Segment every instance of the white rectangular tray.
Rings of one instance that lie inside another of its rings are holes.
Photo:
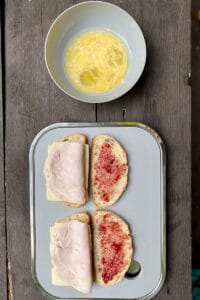
[[[133,122],[127,122],[125,123],[60,123],[51,125],[40,131],[33,141],[30,150],[29,158],[30,168],[30,206],[31,228],[32,270],[32,275],[36,284],[48,297],[66,299],[149,299],[155,295],[161,288],[165,278],[166,268],[166,240],[165,217],[165,154],[163,142],[156,132],[144,124]],[[126,190],[117,203],[109,208],[124,218],[129,224],[132,232],[135,252],[134,257],[141,265],[141,272],[133,279],[123,279],[118,285],[111,287],[103,287],[99,286],[95,283],[90,294],[83,294],[69,287],[60,287],[51,285],[51,262],[49,248],[50,239],[49,232],[50,225],[76,212],[87,211],[91,214],[97,209],[90,198],[83,208],[73,208],[67,207],[61,202],[51,202],[46,200],[45,178],[43,173],[44,163],[47,156],[47,145],[59,140],[69,134],[76,132],[86,134],[90,143],[93,136],[102,133],[106,133],[114,136],[122,145],[126,151],[128,156],[129,172],[129,182]]]

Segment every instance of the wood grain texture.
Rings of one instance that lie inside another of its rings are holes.
[[[5,223],[6,225],[5,218],[6,218],[5,211],[5,200],[4,179],[4,141],[3,130],[4,126],[3,111],[3,87],[2,68],[3,52],[2,54],[3,37],[1,33],[2,33],[3,19],[3,6],[1,2],[0,5],[0,196],[1,194],[0,201],[0,300],[4,300],[7,299],[7,279],[6,256],[6,232]]]
[[[98,121],[135,120],[144,122],[155,128],[164,139],[167,147],[168,167],[167,211],[168,233],[168,257],[167,262],[168,270],[166,284],[156,299],[191,300],[191,283],[190,212],[191,208],[190,185],[190,104],[190,88],[184,84],[184,78],[190,69],[190,0],[171,1],[167,0],[114,0],[113,2],[128,10],[136,19],[143,29],[147,43],[148,59],[144,74],[136,87],[123,97],[115,102],[98,105],[97,110]],[[6,195],[8,242],[8,257],[10,262],[13,298],[17,300],[36,300],[45,299],[35,288],[31,277],[30,268],[29,200],[28,189],[28,152],[30,144],[35,134],[43,127],[53,122],[76,121],[95,121],[95,105],[86,104],[74,101],[61,92],[54,84],[47,73],[43,56],[44,40],[50,24],[59,13],[70,5],[80,1],[50,0],[33,1],[23,0],[6,0],[6,7],[6,138]]]
[[[200,11],[200,5],[199,0],[193,0],[192,3],[192,78],[191,82],[192,86],[192,209],[193,207],[192,216],[192,248],[193,268],[200,268],[200,231],[200,224],[199,220],[200,212],[200,187],[199,183],[200,167],[200,145],[199,141],[200,133],[200,120],[199,116],[200,110],[200,91],[199,87],[200,73],[200,20],[198,20],[198,11]]]
[[[70,5],[74,1],[57,1],[53,0],[43,1],[8,0],[6,3],[6,118],[6,178],[7,188],[6,192],[7,206],[8,250],[8,257],[10,262],[13,298],[16,300],[35,300],[46,299],[35,289],[31,276],[29,209],[28,168],[28,153],[31,142],[36,133],[42,128],[54,122],[87,121],[95,121],[95,105],[91,105],[78,102],[71,99],[58,89],[52,81],[49,76],[46,69],[44,59],[44,41],[48,30],[52,22],[59,13]]]
[[[190,87],[185,84],[185,77],[190,70],[190,1],[184,0],[170,1],[166,0],[152,1],[141,0],[130,1],[112,1],[127,9],[137,20],[143,31],[146,39],[147,47],[147,64],[143,75],[136,87],[123,97],[115,102],[97,105],[97,117],[98,121],[111,121],[131,120],[144,122],[158,131],[163,138],[166,146],[167,154],[167,275],[166,282],[162,290],[155,298],[162,300],[168,299],[177,300],[187,300],[191,299],[191,182],[191,108]]]

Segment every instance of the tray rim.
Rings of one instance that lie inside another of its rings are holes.
[[[139,298],[125,298],[120,300],[145,300],[150,299],[156,295],[161,289],[164,283],[166,276],[166,152],[163,140],[157,132],[149,126],[145,124],[140,122],[131,121],[129,122],[70,122],[54,123],[40,130],[34,138],[31,144],[29,152],[29,176],[30,216],[30,225],[31,247],[31,271],[32,277],[36,287],[41,290],[42,294],[50,299],[69,300],[79,299],[80,300],[90,299],[101,300],[116,300],[112,298],[62,298],[55,296],[47,291],[43,287],[40,283],[37,277],[35,261],[36,251],[35,241],[36,241],[35,219],[34,200],[34,168],[33,157],[35,148],[38,142],[43,135],[52,130],[58,128],[76,128],[99,127],[136,127],[144,130],[153,136],[159,147],[161,158],[161,168],[160,172],[161,178],[161,241],[161,276],[158,282],[154,288],[150,292],[144,296]]]

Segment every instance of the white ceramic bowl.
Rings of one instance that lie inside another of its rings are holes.
[[[146,62],[146,46],[143,34],[140,28],[134,19],[125,11],[119,7],[108,2],[96,1],[89,1],[85,2],[82,2],[67,9],[57,17],[50,28],[46,38],[45,47],[45,59],[47,68],[52,79],[61,90],[70,96],[78,100],[91,103],[99,103],[111,101],[123,95],[135,85],[142,73]],[[102,93],[86,93],[77,89],[68,79],[64,70],[64,56],[67,47],[71,39],[82,32],[90,31],[92,30],[109,30],[118,36],[124,42],[127,47],[129,56],[129,64],[125,79],[115,88],[110,91]]]

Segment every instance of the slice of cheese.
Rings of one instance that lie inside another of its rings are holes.
[[[87,144],[84,145],[85,149],[85,175],[86,185],[86,189],[88,189],[88,185],[89,163],[89,145]],[[47,200],[52,201],[64,201],[58,197],[50,188],[47,183],[46,189],[47,199]],[[48,155],[53,152],[56,148],[61,142],[55,142],[49,145],[48,146]]]
[[[52,284],[58,286],[66,286],[66,283],[60,279],[56,272],[54,268],[52,268],[52,272],[51,276],[52,280]],[[52,239],[53,237],[59,229],[62,223],[55,223],[53,227],[52,225],[50,228],[50,238]],[[50,146],[50,147],[54,145],[53,144],[51,145]]]
[[[63,281],[59,278],[54,268],[52,268],[51,279],[52,277],[52,284],[56,286],[70,286],[68,285]]]
[[[90,236],[88,224],[77,220],[72,220],[65,223],[55,223],[54,226],[50,227],[50,249],[52,264],[52,284],[58,286],[70,286],[84,293],[89,293],[91,289],[92,283],[91,261]]]

